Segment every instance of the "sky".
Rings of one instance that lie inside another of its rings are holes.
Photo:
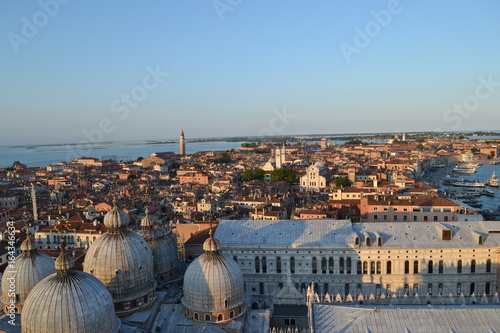
[[[393,1],[275,0],[137,1],[51,0],[29,1],[5,0],[0,3],[0,72],[1,92],[0,115],[0,145],[35,144],[176,139],[182,127],[187,138],[332,133],[497,130],[500,118],[500,2],[495,0],[473,1],[445,0],[441,1],[409,0]]]

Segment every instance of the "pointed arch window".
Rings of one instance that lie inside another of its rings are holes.
[[[317,273],[317,259],[318,258],[314,257],[312,259],[312,273],[315,274]]]

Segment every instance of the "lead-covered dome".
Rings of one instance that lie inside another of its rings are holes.
[[[193,261],[187,269],[184,278],[184,295],[182,302],[186,313],[190,318],[200,321],[223,322],[239,316],[245,312],[245,300],[243,275],[237,263],[232,259],[220,254],[220,244],[218,240],[214,238],[210,229],[210,236],[205,242],[203,246],[205,253]]]
[[[128,214],[117,207],[115,201],[115,207],[105,216],[105,221],[113,221],[113,226],[104,234],[97,238],[89,248],[84,261],[84,271],[93,275],[101,281],[107,287],[113,298],[116,313],[120,316],[125,316],[137,311],[151,306],[156,298],[152,251],[144,239],[134,232],[124,229],[129,220]]]
[[[154,262],[153,260],[155,278],[159,284],[163,281],[170,278],[174,275],[178,265],[178,255],[176,239],[172,235],[171,231],[157,226],[154,221],[149,215],[148,209],[146,208],[145,216],[141,222],[141,229],[137,232],[148,244],[152,251]]]
[[[104,224],[108,230],[109,231],[114,231],[123,227],[125,227],[129,224],[130,220],[129,215],[124,211],[118,208],[116,198],[113,201],[114,206],[112,210],[107,213],[104,218]]]
[[[55,264],[57,272],[47,277],[34,287],[26,301],[22,317],[22,333],[31,333],[63,332],[86,333],[113,333],[118,332],[121,324],[114,312],[113,301],[109,292],[99,280],[91,275],[80,271],[73,271],[73,259],[67,254],[64,245]]]
[[[51,274],[55,273],[54,260],[49,256],[37,251],[37,245],[35,241],[29,237],[20,245],[22,253],[11,262],[7,266],[2,277],[1,288],[2,286],[2,300],[4,307],[4,312],[9,313],[7,307],[11,307],[11,300],[14,302],[17,312],[21,313],[23,308],[24,303],[32,289],[43,279]],[[14,292],[11,291],[13,285]]]

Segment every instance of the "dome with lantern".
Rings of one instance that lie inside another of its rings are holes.
[[[182,300],[182,304],[185,312],[188,317],[196,321],[205,321],[217,323],[224,323],[241,315],[246,311],[243,274],[237,263],[232,259],[221,254],[219,241],[213,237],[212,229],[210,229],[210,237],[204,242],[203,247],[205,253],[197,258],[190,264],[185,273],[184,280],[184,296]]]
[[[106,287],[98,279],[91,275],[80,271],[73,271],[73,259],[67,254],[64,243],[61,247],[61,252],[55,263],[56,272],[39,282],[33,289],[26,300],[21,320],[22,333],[72,332],[79,333],[118,333],[122,322],[115,315],[112,297]],[[54,263],[51,258],[53,268]]]
[[[157,282],[160,283],[165,280],[170,278],[174,275],[178,265],[178,254],[176,240],[169,229],[160,228],[149,215],[149,211],[146,207],[145,216],[141,222],[141,229],[137,233],[144,238],[152,250],[154,259],[154,271]]]
[[[104,216],[104,223],[108,231],[98,238],[88,249],[83,266],[85,271],[97,277],[109,290],[115,304],[115,311],[118,316],[125,316],[152,306],[156,298],[156,282],[154,278],[153,257],[151,249],[143,238],[136,233],[126,228],[130,220],[129,215],[118,207],[115,198],[113,209]]]
[[[51,257],[38,251],[36,242],[29,236],[22,243],[20,247],[22,253],[11,262],[8,263],[2,277],[1,285],[2,289],[1,296],[5,314],[10,311],[6,308],[14,303],[16,312],[22,313],[24,303],[32,289],[44,278],[55,272],[54,261]],[[15,290],[12,293],[11,289]]]

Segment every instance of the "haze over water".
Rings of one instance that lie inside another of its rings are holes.
[[[55,164],[62,161],[68,162],[80,156],[93,157],[100,159],[104,156],[108,156],[113,155],[117,157],[117,161],[124,160],[134,160],[140,157],[147,157],[153,153],[166,152],[170,152],[179,153],[179,143],[168,143],[154,144],[150,142],[111,142],[97,145],[91,145],[80,147],[77,145],[58,145],[26,146],[0,147],[0,168],[11,166],[14,161],[19,161],[29,167],[44,167],[50,164]],[[239,148],[242,142],[231,142],[216,141],[212,142],[190,142],[186,144],[186,152],[190,154],[201,151],[221,151]]]

